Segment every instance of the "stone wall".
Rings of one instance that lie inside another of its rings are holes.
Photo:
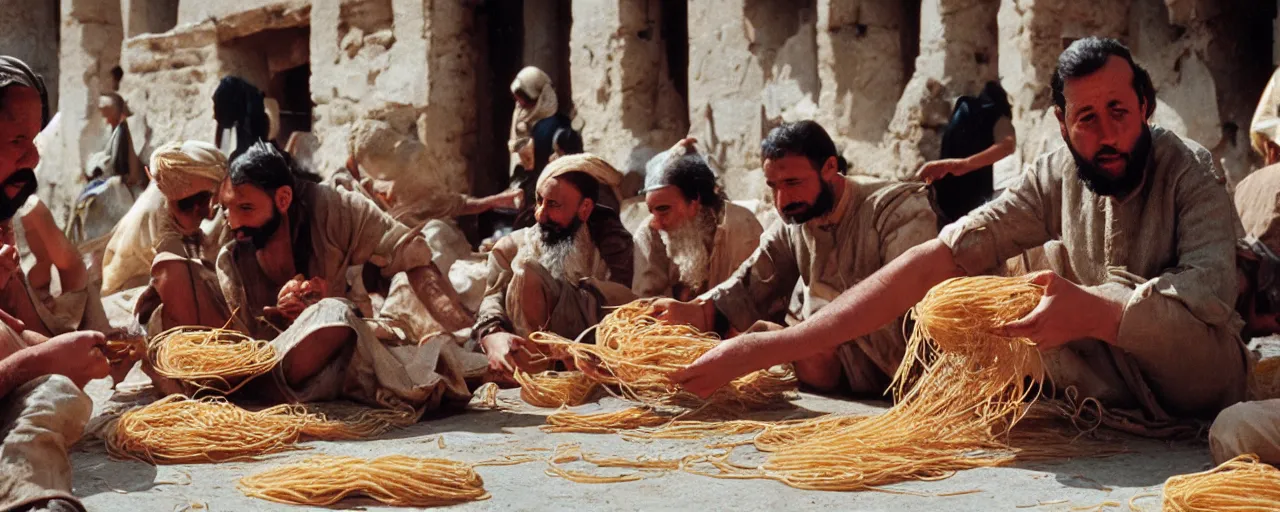
[[[60,19],[58,2],[49,0],[6,0],[5,5],[5,14],[0,21],[0,53],[21,59],[43,76],[49,89],[50,100],[53,106],[57,106],[59,73],[58,48]]]
[[[58,49],[58,123],[46,130],[41,162],[37,170],[41,181],[39,196],[48,205],[56,220],[62,222],[67,218],[76,197],[85,183],[82,172],[86,159],[91,153],[101,150],[108,134],[107,127],[97,109],[99,94],[112,90],[114,84],[110,71],[119,64],[123,34],[119,3],[91,0],[62,0],[60,7],[62,18]],[[46,83],[52,87],[54,83],[46,78]]]
[[[476,133],[475,66],[471,37],[472,11],[461,2],[446,0],[369,0],[361,1],[315,0],[312,9],[312,95],[315,105],[313,130],[323,143],[315,158],[317,170],[323,174],[334,171],[346,162],[348,125],[365,118],[387,121],[399,133],[424,145],[424,158],[432,164],[421,169],[443,186],[456,191],[469,190],[467,176],[472,160]]]
[[[187,24],[197,24],[213,18],[219,18],[234,14],[261,9],[270,6],[289,2],[291,0],[180,0],[177,16],[178,25]]]
[[[625,173],[642,171],[648,159],[681,139],[688,131],[681,91],[675,90],[668,70],[666,48],[660,26],[661,3],[641,0],[609,0],[574,3],[570,56],[573,98],[587,151],[597,154]],[[629,189],[638,189],[643,180],[629,180]]]

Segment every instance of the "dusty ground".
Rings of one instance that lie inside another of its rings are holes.
[[[1134,495],[1157,491],[1168,476],[1206,469],[1211,459],[1203,442],[1160,442],[1121,436],[1119,442],[1130,452],[1116,456],[1018,464],[1010,467],[964,471],[946,480],[895,485],[888,490],[912,493],[874,492],[851,493],[802,491],[768,480],[724,480],[677,472],[646,474],[642,481],[614,484],[578,484],[544,474],[543,463],[478,468],[491,499],[454,506],[460,510],[525,510],[576,509],[647,510],[806,509],[931,511],[942,510],[1014,510],[1059,511],[1116,503],[1102,510],[1128,510],[1124,504]],[[76,493],[92,511],[120,512],[198,509],[242,511],[302,509],[244,497],[235,487],[238,477],[318,453],[370,457],[392,454],[447,458],[476,462],[507,455],[528,453],[527,448],[552,448],[561,443],[581,443],[583,451],[633,458],[640,455],[669,458],[707,451],[699,441],[630,442],[616,435],[548,434],[537,429],[550,411],[521,403],[514,389],[502,392],[503,411],[473,411],[428,421],[369,440],[353,442],[308,442],[302,450],[275,455],[256,462],[152,467],[144,462],[111,460],[95,438],[81,443],[72,454]],[[821,412],[865,413],[884,408],[884,404],[848,402],[802,394],[791,417]],[[112,409],[111,391],[100,381],[90,388],[99,412]],[[579,461],[566,467],[601,474],[622,474],[631,470],[606,470]],[[584,410],[621,408],[622,402],[608,397],[599,404],[583,406]],[[1266,356],[1280,355],[1280,342],[1272,339],[1262,345]],[[395,510],[360,501],[346,506],[374,510]],[[1158,510],[1156,497],[1137,501],[1148,510]],[[124,386],[141,376],[135,373]]]

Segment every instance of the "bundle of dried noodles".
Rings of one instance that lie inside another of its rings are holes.
[[[617,386],[625,397],[650,405],[673,404],[694,407],[710,404],[721,408],[743,410],[781,402],[796,387],[791,369],[755,372],[734,381],[705,402],[681,390],[670,380],[669,375],[686,367],[721,341],[712,334],[702,333],[689,326],[665,324],[649,316],[650,301],[640,300],[620,307],[603,319],[597,327],[595,344],[578,343],[550,333],[532,333],[529,338],[533,342],[560,348],[572,356],[579,367],[594,367],[601,370],[592,374],[602,384]]]
[[[525,402],[535,406],[548,408],[580,405],[588,399],[598,384],[581,372],[556,372],[550,371],[533,374],[529,374],[517,369],[514,373],[514,378],[521,386],[521,397]]]
[[[391,506],[430,507],[486,499],[490,496],[483,488],[483,481],[470,465],[446,459],[432,459],[393,455],[369,460],[351,457],[317,456],[242,478],[237,486],[245,495],[279,503],[316,506],[330,506],[350,496],[365,496]]]
[[[1280,469],[1259,461],[1256,455],[1245,454],[1228,461],[1213,469],[1198,473],[1171,477],[1165,482],[1163,494],[1163,510],[1167,512],[1280,510]]]
[[[257,411],[244,410],[220,397],[192,399],[178,395],[172,395],[151,404],[123,413],[108,430],[105,437],[108,452],[116,457],[137,459],[156,464],[197,463],[252,459],[261,455],[292,449],[301,436],[331,440],[354,439],[377,435],[395,426],[410,423],[415,416],[408,411],[370,410],[366,409],[335,421],[324,414],[308,412],[307,407],[298,405],[280,405]]]
[[[1029,340],[1004,338],[992,333],[1002,325],[1028,314],[1039,302],[1043,290],[1025,279],[990,277],[952,279],[935,287],[914,310],[916,325],[903,362],[894,378],[898,403],[882,415],[860,418],[830,416],[773,427],[756,437],[756,448],[771,454],[759,468],[740,468],[721,460],[712,462],[719,471],[711,476],[771,478],[799,488],[821,490],[857,490],[913,479],[940,479],[958,470],[1008,463],[1016,452],[1002,437],[1026,411],[1025,403],[1043,377],[1038,352]]]
[[[149,359],[156,372],[161,376],[191,384],[200,389],[207,389],[226,394],[233,392],[253,377],[270,371],[278,361],[277,354],[270,342],[251,338],[237,331],[226,329],[211,329],[200,327],[178,327],[166,331],[152,338],[148,345]]]
[[[608,433],[645,427],[654,427],[668,423],[673,418],[659,414],[649,407],[631,407],[622,410],[589,414],[582,414],[564,410],[558,411],[547,417],[546,424],[540,427],[543,431],[551,433],[565,433],[569,432],[584,433]]]

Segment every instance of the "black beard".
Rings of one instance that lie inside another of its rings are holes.
[[[794,202],[787,205],[781,210],[782,217],[788,224],[802,224],[825,215],[834,208],[834,192],[831,185],[820,179],[820,191],[813,204]]]
[[[1120,177],[1114,178],[1100,168],[1096,161],[1097,155],[1091,160],[1085,159],[1071,144],[1069,140],[1066,141],[1068,148],[1075,160],[1079,178],[1087,188],[1096,194],[1109,197],[1126,197],[1131,193],[1142,183],[1146,170],[1146,166],[1150,156],[1151,142],[1151,135],[1149,127],[1144,127],[1141,135],[1130,153],[1121,155],[1126,161],[1125,170]]]
[[[33,169],[19,169],[8,178],[0,184],[0,222],[8,221],[14,217],[18,211],[35,192],[38,185]],[[10,198],[3,190],[12,185],[21,185],[14,197]]]
[[[250,244],[256,250],[260,250],[264,249],[272,237],[280,228],[283,220],[283,216],[279,210],[273,207],[273,214],[271,218],[262,225],[257,227],[247,226],[236,229],[235,231],[248,237],[247,242],[241,242]]]
[[[574,217],[569,225],[562,227],[552,222],[547,222],[539,223],[543,243],[547,246],[553,246],[565,243],[571,243],[578,231],[584,225],[580,218]]]

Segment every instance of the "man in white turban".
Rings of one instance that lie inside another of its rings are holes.
[[[214,145],[205,142],[187,141],[167,144],[153,153],[149,170],[154,184],[148,188],[112,232],[103,260],[103,296],[112,295],[107,302],[115,305],[128,304],[134,306],[123,308],[153,330],[180,325],[222,326],[227,317],[213,265],[218,251],[230,238],[221,215],[216,215],[211,206],[214,194],[227,173],[227,159]],[[201,225],[211,219],[207,230]]]

